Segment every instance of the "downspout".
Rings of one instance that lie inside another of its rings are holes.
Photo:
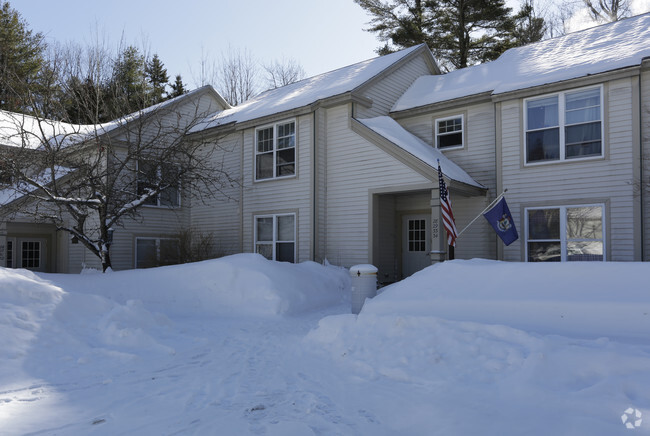
[[[643,68],[639,74],[638,91],[639,96],[638,99],[639,121],[639,144],[640,148],[639,171],[640,178],[639,183],[640,219],[640,224],[641,245],[640,249],[641,253],[641,261],[645,261],[645,214],[644,191],[644,161],[645,157],[644,150],[644,140],[643,131],[644,119],[643,114],[642,91],[643,82],[642,78],[643,72]]]
[[[318,237],[317,226],[318,221],[317,217],[318,201],[318,189],[317,182],[318,184],[317,153],[317,144],[316,140],[317,136],[317,117],[316,112],[318,109],[313,110],[312,131],[312,235],[310,247],[312,261],[316,261],[317,254],[316,251],[317,246],[316,242]]]

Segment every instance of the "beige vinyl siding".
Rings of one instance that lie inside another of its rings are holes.
[[[371,190],[378,193],[383,189],[389,190],[403,187],[406,192],[412,185],[432,184],[425,178],[360,136],[350,130],[348,109],[345,105],[328,110],[327,119],[328,142],[327,148],[327,257],[330,262],[348,267],[355,264],[371,262],[369,248],[369,230],[371,218],[369,205]]]
[[[246,129],[243,134],[244,141],[243,166],[243,252],[250,252],[254,251],[254,215],[260,215],[282,213],[296,213],[296,262],[311,260],[312,215],[311,211],[312,179],[312,158],[311,153],[313,137],[312,127],[313,121],[313,114],[296,117],[296,176],[280,179],[271,179],[255,182],[254,128]]]
[[[643,205],[643,260],[650,260],[650,70],[643,70],[640,76],[641,122],[642,158],[642,163],[643,167],[641,184]]]
[[[327,250],[327,228],[326,224],[327,218],[327,168],[326,164],[327,148],[327,137],[326,133],[327,121],[327,111],[323,109],[319,109],[315,111],[316,125],[316,144],[315,146],[317,154],[315,164],[316,179],[315,193],[316,197],[314,205],[317,216],[316,218],[317,232],[316,236],[317,240],[315,245],[316,249],[314,256],[314,261],[321,262],[325,259]]]
[[[604,109],[605,133],[604,142],[605,158],[527,166],[523,166],[523,100],[506,101],[502,102],[502,132],[503,186],[508,188],[507,198],[513,218],[520,232],[520,240],[503,250],[505,260],[519,261],[524,260],[526,234],[524,208],[531,207],[605,203],[606,239],[608,260],[621,261],[635,260],[634,191],[632,180],[634,169],[634,143],[632,95],[633,89],[633,79],[623,79],[607,83],[603,89],[605,94],[605,105]]]
[[[457,239],[455,250],[455,258],[460,259],[484,258],[491,259],[496,259],[496,234],[492,228],[485,219],[481,216],[466,230]],[[479,197],[468,197],[454,196],[452,191],[452,207],[456,223],[456,227],[459,232],[465,228],[472,220],[478,216],[489,203],[489,200]]]
[[[355,117],[360,118],[370,118],[378,116],[387,115],[394,104],[399,98],[418,77],[423,75],[427,75],[432,73],[425,59],[424,54],[422,54],[405,63],[385,77],[363,90],[362,95],[372,100],[372,105],[369,109],[361,106],[355,109]]]
[[[242,147],[242,132],[237,132],[222,138],[215,138],[213,143],[206,146],[214,148],[211,155],[215,165],[220,166],[234,181],[232,185],[227,184],[222,187],[222,191],[216,198],[208,200],[205,204],[198,199],[194,199],[191,204],[186,204],[190,209],[190,228],[199,235],[205,236],[209,235],[213,236],[215,255],[218,256],[238,253],[242,251],[241,240],[241,196],[242,186],[241,165],[243,152]]]

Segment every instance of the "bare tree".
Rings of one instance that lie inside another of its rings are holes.
[[[227,52],[223,54],[217,66],[216,72],[217,82],[215,87],[228,103],[233,106],[237,105],[247,100],[255,95],[259,92],[258,79],[259,81],[259,71],[258,64],[248,49],[243,50],[230,47]]]
[[[630,7],[629,0],[583,0],[584,4],[587,8],[592,19],[598,22],[611,22],[618,21],[630,14]]]
[[[28,217],[35,222],[50,223],[71,235],[100,260],[104,271],[111,267],[110,248],[113,230],[129,219],[139,219],[143,205],[177,207],[181,197],[198,201],[227,196],[227,188],[237,183],[229,175],[223,164],[223,153],[227,152],[220,144],[218,138],[205,139],[199,134],[190,135],[198,124],[217,107],[207,103],[215,101],[211,87],[203,88],[149,108],[144,108],[108,123],[99,123],[98,116],[105,103],[105,94],[94,92],[69,93],[67,100],[50,99],[48,113],[62,113],[64,104],[73,104],[85,119],[96,120],[89,124],[72,124],[37,116],[30,116],[8,112],[0,112],[0,159],[5,203],[0,209],[0,215],[7,220],[17,216]],[[74,68],[83,67],[73,58],[59,64]],[[91,63],[87,71],[101,71],[101,64]]]
[[[280,60],[276,60],[269,64],[265,64],[263,67],[266,72],[266,79],[268,88],[273,89],[296,82],[305,78],[306,73],[300,64],[293,58],[283,58]]]

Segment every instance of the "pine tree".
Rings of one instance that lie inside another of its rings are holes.
[[[17,11],[11,8],[9,2],[0,2],[0,108],[11,111],[26,112],[32,112],[32,106],[29,102],[31,93],[38,92],[39,85],[39,75],[45,63],[43,55],[45,47],[42,33],[33,33]]]
[[[425,42],[438,60],[443,70],[451,70],[495,59],[505,50],[515,44],[525,43],[523,38],[516,37],[513,33],[516,28],[515,18],[510,15],[511,9],[505,6],[505,0],[353,0],[371,15],[370,27],[366,30],[377,33],[384,45],[377,50],[380,55]]]
[[[163,94],[169,80],[166,69],[156,53],[151,60],[146,63],[145,69],[146,76],[152,88],[150,92],[151,98],[151,103],[154,104],[164,101]]]
[[[184,85],[180,74],[176,75],[174,83],[170,84],[171,89],[172,87],[172,92],[168,94],[168,98],[172,98],[180,96],[188,92],[185,85]]]
[[[151,85],[148,83],[145,70],[145,58],[135,46],[127,46],[119,55],[113,67],[113,75],[109,87],[109,92],[107,96],[108,110],[109,117],[113,119],[136,111],[151,105],[150,95]]]

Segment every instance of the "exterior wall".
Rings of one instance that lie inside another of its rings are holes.
[[[372,100],[372,107],[368,108],[360,107],[356,109],[355,118],[370,118],[378,116],[387,115],[394,104],[399,98],[418,77],[434,73],[430,68],[425,59],[425,55],[421,54],[402,65],[397,69],[362,91],[362,95]]]
[[[222,166],[224,170],[234,181],[232,185],[224,185],[222,194],[215,199],[210,199],[206,204],[196,199],[190,205],[190,229],[202,236],[213,235],[215,255],[225,255],[237,253],[242,251],[242,218],[241,214],[242,176],[241,171],[243,151],[242,145],[243,135],[240,131],[223,138],[215,138],[213,146],[215,151],[210,158]]]
[[[524,261],[526,235],[524,209],[530,207],[599,203],[605,203],[605,237],[607,260],[620,261],[640,260],[640,226],[635,226],[635,217],[638,213],[637,198],[633,184],[638,165],[638,152],[633,144],[638,144],[638,126],[635,132],[634,121],[637,108],[633,105],[637,78],[633,77],[604,83],[604,158],[578,161],[569,161],[530,166],[524,166],[523,150],[523,98],[501,102],[501,131],[502,185],[508,188],[508,201],[510,209],[520,234],[520,239],[504,250],[504,260]]]
[[[327,231],[327,258],[332,263],[348,267],[356,264],[374,262],[371,245],[372,217],[370,203],[373,194],[387,193],[420,189],[424,186],[434,187],[431,181],[382,151],[376,146],[352,131],[350,127],[349,106],[339,106],[328,110],[327,117]]]
[[[254,128],[246,129],[243,133],[243,165],[242,173],[243,187],[242,191],[243,247],[244,252],[254,252],[254,219],[256,215],[283,213],[296,213],[296,262],[312,260],[312,231],[313,219],[312,215],[313,183],[312,161],[313,137],[313,113],[296,118],[296,177],[255,181]]]

